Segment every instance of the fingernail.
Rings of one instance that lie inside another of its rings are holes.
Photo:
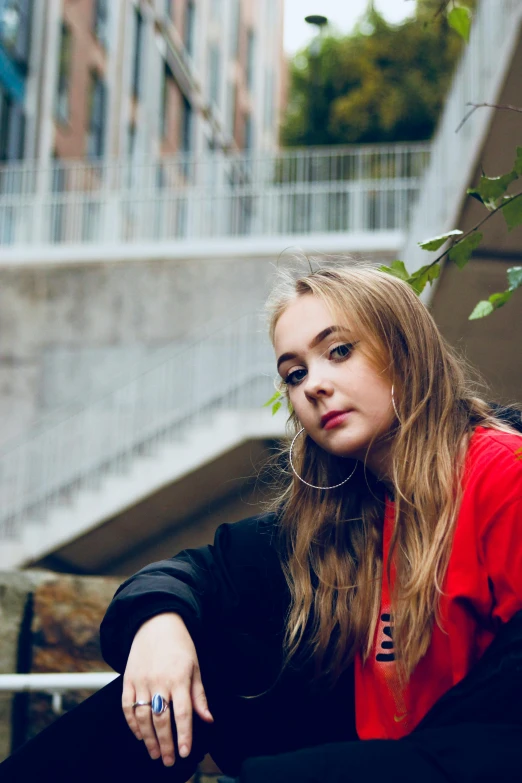
[[[166,756],[165,758],[164,756],[163,762],[165,766],[173,766],[174,762],[174,758],[170,756]]]
[[[159,758],[160,754],[158,751],[151,751],[150,754],[151,759],[156,760]]]
[[[206,710],[205,713],[206,717],[207,717],[213,720],[213,717],[209,710]]]
[[[188,749],[186,745],[182,745],[179,749],[180,756],[184,758],[188,755]]]

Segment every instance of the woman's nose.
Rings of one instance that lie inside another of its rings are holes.
[[[305,393],[311,400],[320,397],[329,397],[333,392],[333,388],[331,383],[327,377],[323,374],[318,372],[317,373],[313,373],[309,372],[305,389]]]

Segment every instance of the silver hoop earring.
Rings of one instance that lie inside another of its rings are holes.
[[[395,415],[400,423],[400,419],[398,411],[396,405],[394,397],[394,386],[392,383],[391,394],[391,398],[392,404],[395,414]]]
[[[301,482],[310,487],[316,489],[328,490],[333,489],[339,487],[343,485],[349,481],[355,472],[357,468],[357,461],[353,470],[347,478],[341,482],[335,485],[329,486],[321,486],[313,485],[304,480],[297,472],[293,463],[292,457],[292,453],[295,442],[298,437],[303,433],[305,428],[301,428],[295,436],[292,441],[289,452],[289,459],[292,470],[296,476]]]

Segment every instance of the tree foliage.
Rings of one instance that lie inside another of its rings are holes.
[[[282,143],[289,146],[355,143],[367,143],[424,140],[432,136],[463,41],[458,35],[448,34],[450,25],[448,15],[437,11],[437,5],[430,0],[418,0],[414,17],[399,25],[390,24],[370,5],[366,14],[351,34],[342,37],[331,35],[315,39],[305,50],[298,53],[291,64],[289,102],[281,133]],[[460,17],[453,21],[465,27],[464,19]]]

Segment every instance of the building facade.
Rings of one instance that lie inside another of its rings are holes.
[[[184,153],[200,156],[210,149],[273,149],[277,146],[284,63],[282,50],[283,0],[59,0],[0,0],[0,156],[5,160],[28,158],[43,162],[54,158],[153,157]]]

